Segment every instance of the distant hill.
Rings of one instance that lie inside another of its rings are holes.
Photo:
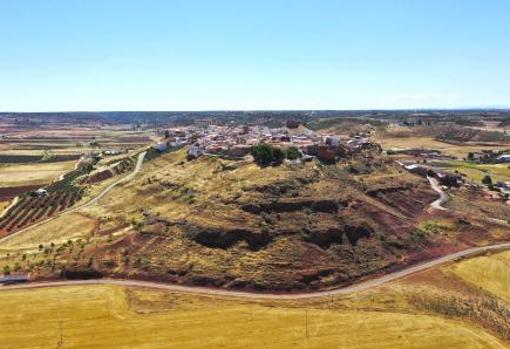
[[[465,143],[469,142],[478,143],[510,143],[510,136],[504,132],[496,131],[490,131],[473,128],[465,127],[450,127],[442,131],[435,137],[439,140],[447,142],[458,142]]]

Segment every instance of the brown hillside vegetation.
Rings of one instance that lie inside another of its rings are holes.
[[[49,247],[45,244],[40,251],[24,259],[14,254],[1,260],[0,264],[32,272],[32,277],[86,277],[104,275],[223,287],[286,291],[321,289],[345,285],[374,274],[385,272],[408,264],[495,239],[506,239],[508,234],[499,232],[496,238],[492,236],[491,226],[474,220],[466,230],[466,219],[451,213],[438,216],[427,212],[428,204],[438,196],[424,179],[401,171],[400,167],[385,157],[377,155],[370,162],[360,159],[334,165],[324,165],[318,162],[262,168],[247,160],[237,162],[208,157],[186,162],[184,150],[158,157],[144,164],[143,170],[133,181],[115,188],[101,201],[101,205],[86,209],[86,214],[99,223],[94,230],[81,233],[82,240]],[[17,243],[15,239],[9,243],[11,251]]]
[[[478,143],[510,143],[510,137],[505,133],[497,131],[490,131],[477,129],[473,128],[463,127],[464,128],[456,127],[450,127],[438,133],[437,139],[444,141],[451,142],[459,142],[463,143],[467,142]]]

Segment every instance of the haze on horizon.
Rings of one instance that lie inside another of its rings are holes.
[[[198,0],[100,1],[0,1],[0,111],[144,110],[325,109],[388,109],[510,106],[510,21],[510,2],[503,0],[484,1],[436,0],[421,1],[389,0],[346,1],[316,0],[202,1]]]

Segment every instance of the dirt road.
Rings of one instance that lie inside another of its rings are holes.
[[[57,218],[65,214],[71,213],[91,206],[98,202],[102,198],[115,187],[120,184],[127,182],[134,178],[140,170],[142,166],[146,151],[143,151],[138,155],[137,162],[134,169],[131,173],[126,176],[121,178],[107,187],[100,193],[95,197],[89,201],[81,205],[73,207],[45,220],[36,223],[18,231],[12,234],[6,236],[0,239],[0,243],[8,240],[15,236],[35,227],[39,226]]]
[[[128,175],[124,177],[113,183],[106,188],[98,195],[88,202],[82,205],[77,207],[70,210],[71,212],[91,206],[98,202],[102,198],[117,185],[127,182],[133,179],[140,170],[142,166],[144,158],[146,154],[146,150],[138,155],[137,162],[133,171]]]
[[[442,190],[437,180],[434,178],[427,176],[427,180],[428,179],[433,190],[439,193],[440,197],[436,200],[430,204],[430,208],[444,211],[448,210],[448,209],[442,206],[448,199],[448,195]]]
[[[0,286],[0,291],[4,290],[25,289],[79,285],[110,285],[142,287],[186,293],[219,296],[224,296],[236,298],[267,299],[281,299],[285,300],[314,298],[349,294],[364,291],[417,273],[446,263],[455,261],[461,258],[480,254],[485,252],[502,250],[510,248],[510,242],[488,246],[471,248],[461,251],[410,267],[347,287],[332,290],[309,293],[293,294],[286,294],[254,293],[241,291],[177,285],[145,281],[113,279],[101,279],[89,280],[38,282],[5,286]]]

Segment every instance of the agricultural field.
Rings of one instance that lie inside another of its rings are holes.
[[[0,164],[0,182],[2,187],[33,186],[43,186],[59,178],[58,177],[74,168],[76,161],[62,161],[64,162],[44,163],[22,164],[7,165],[5,164]]]
[[[4,341],[6,349],[63,347],[72,348],[116,348],[141,347],[149,349],[174,347],[179,348],[203,348],[206,337],[208,348],[342,348],[357,349],[386,348],[390,349],[411,348],[488,348],[510,348],[507,317],[508,307],[492,294],[479,290],[478,286],[485,287],[503,299],[509,295],[508,290],[484,285],[485,279],[479,277],[469,278],[467,284],[454,274],[464,275],[463,270],[475,271],[477,258],[422,273],[397,282],[359,293],[296,300],[282,299],[250,299],[222,296],[189,294],[171,291],[142,288],[101,285],[69,286],[24,290],[0,290],[0,335]],[[497,268],[491,268],[489,279],[503,272]],[[483,310],[477,307],[489,301],[494,305]]]
[[[35,197],[28,195],[24,196],[0,218],[0,237],[8,235],[14,232],[37,222],[53,216],[57,213],[66,209],[74,205],[80,198],[80,193],[77,191],[59,192],[51,193],[43,197]]]
[[[92,234],[97,225],[96,220],[78,213],[70,213],[70,214],[57,217],[46,224],[40,225],[26,231],[24,233],[11,236],[7,240],[0,242],[0,253],[5,252],[19,253],[28,251],[37,252],[39,245],[48,246],[52,244],[62,245],[70,240],[85,239]]]
[[[458,264],[453,265],[448,269],[464,280],[481,288],[499,297],[510,304],[510,252],[503,252],[494,255],[484,256],[468,260]]]
[[[419,136],[399,137],[383,135],[384,136],[378,136],[377,139],[385,150],[421,149],[433,149],[441,151],[445,155],[451,156],[462,159],[467,158],[468,152],[479,152],[483,150],[500,150],[509,149],[510,145],[487,145],[465,144],[451,144],[442,142],[434,139],[433,137]]]
[[[4,213],[0,219],[0,237],[4,237],[38,222],[43,221],[71,207],[82,198],[83,190],[76,182],[79,176],[83,176],[87,173],[87,169],[74,169],[61,174],[58,179],[51,182],[51,184],[44,186],[46,193],[37,196],[33,191],[39,186],[8,187],[0,188],[0,194],[5,199],[13,199],[16,195],[16,202],[7,210]]]
[[[433,163],[433,165],[451,171],[457,171],[466,175],[467,178],[477,183],[481,183],[481,181],[486,175],[490,175],[494,183],[501,181],[505,182],[510,180],[510,164],[479,164],[460,161],[438,161]]]

